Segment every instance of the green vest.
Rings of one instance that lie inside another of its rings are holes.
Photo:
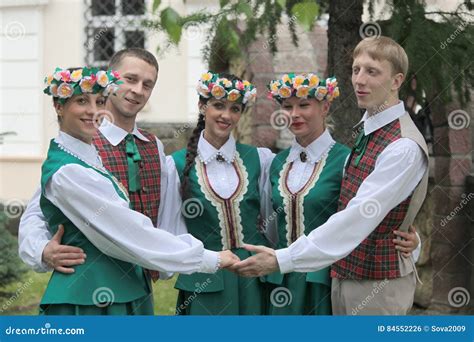
[[[307,235],[314,229],[325,223],[337,210],[339,194],[343,175],[344,163],[350,151],[346,146],[336,143],[326,157],[322,158],[317,164],[309,180],[301,190],[294,194],[289,191],[286,180],[292,164],[286,162],[290,149],[280,152],[273,160],[270,171],[270,178],[272,189],[272,205],[277,215],[278,229],[278,242],[277,249],[288,247],[301,235]],[[306,281],[326,284],[330,286],[329,266],[319,271],[306,273]],[[276,272],[267,277],[268,281],[275,284],[281,284],[283,280],[283,274]]]
[[[77,164],[83,167],[93,169],[111,181],[121,198],[126,199],[126,195],[120,190],[118,183],[108,172],[92,167],[69,153],[61,149],[57,143],[51,140],[47,158],[42,166],[40,207],[48,222],[50,232],[55,235],[59,224],[63,224],[65,229],[61,244],[80,247],[87,256],[84,264],[74,266],[75,272],[71,274],[66,274],[54,271],[50,279],[40,304],[59,304],[92,305],[105,302],[122,303],[130,302],[146,295],[150,292],[141,267],[109,257],[96,248],[76,226],[54,205],[44,196],[44,188],[53,175],[63,166],[69,164]],[[98,208],[98,215],[101,213],[100,208]]]
[[[232,196],[225,200],[212,190],[205,170],[206,166],[196,157],[196,163],[190,171],[189,176],[189,198],[183,202],[182,211],[188,232],[203,243],[205,248],[213,251],[232,250],[241,257],[246,251],[241,248],[243,242],[258,245],[266,245],[266,241],[262,232],[258,229],[260,217],[260,196],[259,192],[260,162],[256,147],[236,143],[236,155],[233,163],[240,180],[238,187]],[[220,269],[216,274],[209,274],[197,273],[190,275],[179,275],[175,288],[187,291],[194,291],[199,287],[203,288],[201,292],[216,292],[224,289],[223,278]],[[181,150],[172,154],[181,181],[185,164],[186,150]],[[205,282],[206,286],[199,286]]]

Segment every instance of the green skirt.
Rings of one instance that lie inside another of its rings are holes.
[[[176,314],[181,315],[264,315],[266,310],[265,303],[265,292],[266,284],[261,282],[258,278],[248,278],[240,277],[229,271],[224,271],[222,274],[224,278],[224,290],[216,292],[199,293],[180,290],[177,301]]]
[[[176,309],[176,315],[265,315],[267,310],[266,305],[267,289],[267,285],[258,278],[247,278],[239,276],[234,273],[227,270],[223,270],[216,274],[222,281],[222,290],[204,292],[196,291],[192,292],[181,289],[179,291]],[[246,259],[251,253],[242,249],[236,249],[232,251],[242,260]],[[207,275],[203,274],[204,278]]]
[[[147,295],[145,296],[130,302],[124,303],[115,303],[103,307],[92,305],[59,304],[41,304],[39,310],[39,315],[154,315],[153,296],[151,295]]]
[[[331,302],[331,287],[324,284],[315,282],[308,282],[306,279],[306,273],[299,273],[295,272],[293,273],[285,274],[281,285],[268,283],[268,315],[332,315]]]

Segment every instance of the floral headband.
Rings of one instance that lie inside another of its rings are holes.
[[[223,98],[233,102],[236,101],[245,104],[254,102],[256,97],[256,87],[246,80],[241,81],[239,80],[231,80],[221,77],[218,73],[207,72],[202,75],[198,83],[197,90],[199,95],[205,98],[213,97],[217,99],[221,99]]]
[[[335,77],[328,78],[325,80],[320,80],[318,76],[312,73],[306,74],[298,74],[291,73],[283,75],[280,79],[271,81],[268,87],[270,91],[269,94],[269,98],[273,98],[280,102],[284,99],[294,96],[301,98],[314,98],[319,101],[327,100],[331,102],[340,95],[339,89],[337,86],[337,81]]]
[[[96,94],[102,92],[105,97],[115,93],[118,89],[118,85],[122,83],[118,72],[111,70],[104,71],[97,68],[82,67],[71,71],[67,69],[56,68],[53,74],[46,77],[44,81],[46,86],[43,92],[56,98],[58,98],[59,103],[64,104],[68,98],[74,95],[89,93]]]

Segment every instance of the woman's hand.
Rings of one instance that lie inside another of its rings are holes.
[[[229,250],[224,251],[220,252],[219,251],[220,261],[220,267],[221,269],[229,267],[236,263],[240,261],[239,257],[238,257],[233,253]]]

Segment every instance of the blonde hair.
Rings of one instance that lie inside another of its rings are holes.
[[[355,48],[353,54],[354,59],[363,53],[367,53],[373,60],[386,60],[392,65],[392,75],[399,73],[401,73],[405,76],[407,75],[409,64],[407,55],[404,49],[396,42],[392,39],[384,36],[378,37],[368,37],[359,42]]]

